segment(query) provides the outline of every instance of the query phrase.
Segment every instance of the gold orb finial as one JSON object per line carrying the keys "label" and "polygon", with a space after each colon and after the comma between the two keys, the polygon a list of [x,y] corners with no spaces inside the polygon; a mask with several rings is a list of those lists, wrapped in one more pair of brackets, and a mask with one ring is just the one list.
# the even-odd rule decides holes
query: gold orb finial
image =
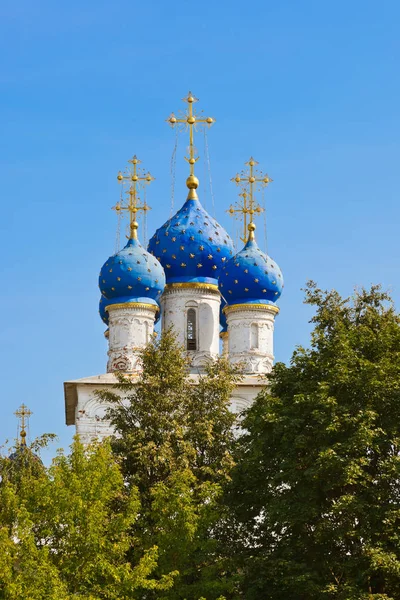
{"label": "gold orb finial", "polygon": [[248,238],[249,241],[255,239],[255,234],[256,226],[254,222],[250,222],[248,226],[249,235]]}
{"label": "gold orb finial", "polygon": [[187,187],[190,189],[197,189],[197,188],[199,185],[199,181],[197,177],[193,175],[191,175],[187,178],[186,183]]}
{"label": "gold orb finial", "polygon": [[130,225],[130,234],[131,232],[130,238],[133,239],[137,239],[137,232],[139,225],[140,224],[136,221],[132,221]]}

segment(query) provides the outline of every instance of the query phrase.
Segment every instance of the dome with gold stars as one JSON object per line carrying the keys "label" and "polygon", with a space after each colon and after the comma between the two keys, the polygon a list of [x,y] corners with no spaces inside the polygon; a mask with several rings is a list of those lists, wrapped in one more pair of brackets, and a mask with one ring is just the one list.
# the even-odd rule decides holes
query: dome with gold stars
{"label": "dome with gold stars", "polygon": [[99,287],[101,292],[100,315],[103,321],[108,322],[105,318],[105,309],[107,305],[119,303],[143,303],[157,305],[165,285],[165,277],[163,269],[159,261],[146,250],[136,237],[131,238],[123,249],[107,260],[100,271],[99,280]]}
{"label": "dome with gold stars", "polygon": [[223,266],[219,279],[219,288],[228,305],[237,304],[274,304],[281,295],[283,287],[283,277],[279,266],[259,248],[254,236],[255,224],[249,224],[250,234],[245,247]]}
{"label": "dome with gold stars", "polygon": [[195,282],[217,284],[218,277],[222,267],[233,255],[233,242],[225,230],[205,210],[198,199],[189,197],[179,211],[160,228],[156,232],[150,240],[148,249],[160,262],[164,268],[167,283]]}

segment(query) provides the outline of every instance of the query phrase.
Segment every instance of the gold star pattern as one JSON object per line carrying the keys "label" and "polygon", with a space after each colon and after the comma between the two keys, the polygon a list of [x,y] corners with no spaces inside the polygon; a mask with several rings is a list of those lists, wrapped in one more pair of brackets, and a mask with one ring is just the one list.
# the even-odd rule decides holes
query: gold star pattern
{"label": "gold star pattern", "polygon": [[132,268],[130,267],[127,268],[128,271],[132,271]]}
{"label": "gold star pattern", "polygon": [[259,279],[257,278],[256,277],[254,281],[257,283],[259,282]]}
{"label": "gold star pattern", "polygon": [[207,258],[211,260],[213,257],[210,253]]}
{"label": "gold star pattern", "polygon": [[184,251],[182,250],[184,250],[184,246],[180,246],[180,250]]}
{"label": "gold star pattern", "polygon": [[176,237],[172,237],[172,241],[175,242],[176,241]]}
{"label": "gold star pattern", "polygon": [[172,256],[172,259],[176,259],[176,255],[174,253]]}
{"label": "gold star pattern", "polygon": [[236,278],[234,281],[235,284],[238,284],[238,280]]}
{"label": "gold star pattern", "polygon": [[195,237],[194,239],[194,236],[190,236],[190,240],[193,241],[194,241]]}
{"label": "gold star pattern", "polygon": [[198,268],[202,268],[202,264],[200,263],[198,263],[197,266]]}
{"label": "gold star pattern", "polygon": [[265,293],[268,291],[265,289],[263,289],[262,292]]}
{"label": "gold star pattern", "polygon": [[171,267],[168,263],[166,266],[167,270],[168,269]]}
{"label": "gold star pattern", "polygon": [[194,254],[190,253],[189,256],[192,260],[195,256]]}
{"label": "gold star pattern", "polygon": [[111,273],[112,272],[112,268],[108,271]]}
{"label": "gold star pattern", "polygon": [[213,270],[216,270],[218,268],[216,267],[218,266],[214,265],[212,266]]}
{"label": "gold star pattern", "polygon": [[169,232],[167,230],[165,233],[165,236],[169,237],[167,236],[169,236]]}
{"label": "gold star pattern", "polygon": [[204,250],[204,246],[202,245],[200,245],[199,248],[199,250],[202,250],[200,251]]}
{"label": "gold star pattern", "polygon": [[248,288],[244,288],[244,291],[247,292],[250,290]]}
{"label": "gold star pattern", "polygon": [[119,277],[117,277],[117,281],[121,281],[121,278]]}
{"label": "gold star pattern", "polygon": [[182,267],[186,267],[186,263],[184,263],[182,262],[180,266]]}
{"label": "gold star pattern", "polygon": [[139,276],[137,278],[138,281],[141,281],[142,278]]}
{"label": "gold star pattern", "polygon": [[131,288],[133,287],[129,285],[127,286],[129,290],[133,289]]}

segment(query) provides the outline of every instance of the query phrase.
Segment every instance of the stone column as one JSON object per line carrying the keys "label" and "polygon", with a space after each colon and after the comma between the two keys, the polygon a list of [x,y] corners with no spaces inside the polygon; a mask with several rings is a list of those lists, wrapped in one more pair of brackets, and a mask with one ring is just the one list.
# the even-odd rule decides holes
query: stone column
{"label": "stone column", "polygon": [[267,304],[236,304],[223,308],[227,318],[229,336],[228,337],[228,348],[229,360],[233,363],[242,363],[244,373],[261,375],[271,371],[273,364],[273,343],[274,319],[279,310],[276,306]]}
{"label": "stone column", "polygon": [[219,335],[219,336],[222,341],[222,354],[223,356],[227,356],[229,352],[229,335],[228,331],[221,331]]}
{"label": "stone column", "polygon": [[[219,323],[220,295],[217,285],[195,282],[167,284],[161,297],[162,317],[162,325],[163,331],[172,327],[178,338],[179,343],[184,347],[191,359],[192,372],[196,373],[203,369],[207,362],[216,358],[219,354]],[[195,317],[194,331],[188,329],[188,312],[191,308]]]}
{"label": "stone column", "polygon": [[154,327],[155,315],[158,310],[158,306],[151,304],[127,302],[129,303],[124,303],[109,305],[106,309],[109,315],[109,333],[108,337],[109,345],[108,355],[107,372],[119,371],[131,373],[140,370],[140,364],[138,364],[138,350],[146,346],[154,332]]}

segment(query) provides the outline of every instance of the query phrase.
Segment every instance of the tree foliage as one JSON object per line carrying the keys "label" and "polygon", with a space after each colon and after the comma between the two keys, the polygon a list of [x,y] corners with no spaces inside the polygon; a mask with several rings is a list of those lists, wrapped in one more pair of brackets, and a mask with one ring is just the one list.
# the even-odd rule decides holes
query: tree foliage
{"label": "tree foliage", "polygon": [[76,440],[69,455],[60,452],[48,469],[44,467],[35,454],[28,448],[19,447],[9,458],[2,458],[0,462],[0,598],[6,600],[70,600],[77,598],[88,600],[137,598],[137,589],[156,589],[160,593],[172,585],[174,574],[168,574],[162,578],[153,579],[152,574],[157,564],[157,548],[153,546],[146,549],[133,564],[126,557],[127,551],[135,544],[131,530],[138,517],[140,506],[137,489],[133,487],[127,492],[121,471],[108,443],[94,444],[85,448]]}
{"label": "tree foliage", "polygon": [[129,487],[138,489],[141,508],[140,514],[133,528],[136,543],[131,554],[133,562],[155,544],[158,548],[157,574],[177,572],[173,587],[162,594],[143,594],[142,598],[153,598],[197,600],[201,596],[214,600],[233,586],[226,574],[221,551],[215,531],[224,515],[220,499],[223,487],[229,479],[233,463],[232,453],[234,416],[229,409],[230,396],[238,379],[236,370],[222,358],[209,366],[205,375],[193,376],[188,374],[189,361],[172,332],[167,330],[159,340],[155,339],[140,353],[143,370],[139,378],[132,380],[121,375],[119,379],[119,393],[100,393],[101,397],[112,404],[109,415],[117,433],[111,442],[113,450],[121,460],[123,472]]}
{"label": "tree foliage", "polygon": [[270,379],[270,388],[259,395],[244,421],[245,432],[238,444],[237,461],[229,501],[236,520],[236,557],[240,556],[238,566],[244,570],[243,597],[249,600],[258,599],[334,600],[400,599],[400,321],[389,296],[376,287],[356,292],[351,299],[344,299],[336,292],[323,292],[310,282],[306,291],[306,302],[316,309],[310,349],[299,348],[294,352],[290,366],[277,363]]}

